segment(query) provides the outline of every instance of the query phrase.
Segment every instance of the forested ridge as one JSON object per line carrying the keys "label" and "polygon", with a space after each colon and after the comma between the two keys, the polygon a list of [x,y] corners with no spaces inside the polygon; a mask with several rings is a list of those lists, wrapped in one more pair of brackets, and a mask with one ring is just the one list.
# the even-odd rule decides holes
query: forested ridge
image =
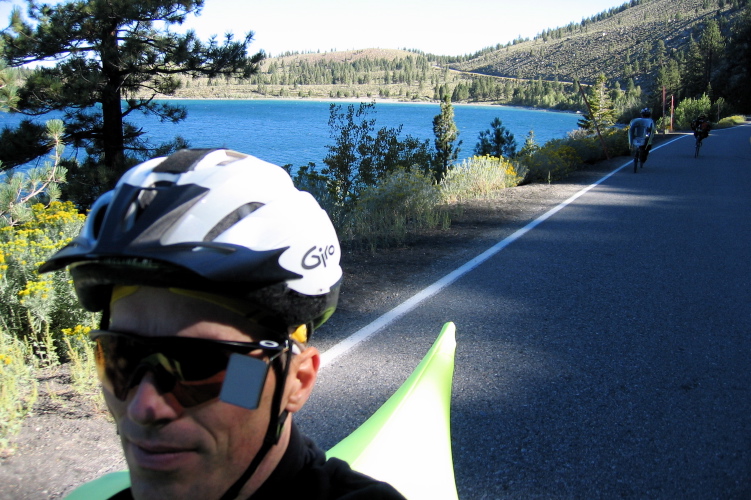
{"label": "forested ridge", "polygon": [[[518,39],[506,44],[482,49],[473,54],[459,57],[442,56],[413,50],[370,49],[321,53],[289,53],[266,58],[259,72],[246,81],[185,79],[177,95],[181,97],[246,98],[261,97],[310,98],[386,98],[408,101],[439,101],[448,95],[455,102],[484,102],[565,110],[584,110],[576,82],[591,86],[602,73],[619,109],[625,117],[644,102],[659,108],[663,89],[677,100],[686,97],[697,97],[708,90],[744,108],[750,103],[741,95],[749,77],[747,69],[737,72],[744,58],[732,51],[748,51],[749,40],[739,40],[744,34],[742,26],[748,0],[632,0],[621,5],[564,26],[544,29],[533,39]],[[704,35],[714,29],[710,36],[718,38],[710,43]]]}
{"label": "forested ridge", "polygon": [[592,83],[601,72],[612,82],[634,80],[637,85],[648,87],[654,85],[658,77],[657,70],[672,61],[686,64],[692,41],[697,43],[710,20],[716,21],[724,38],[729,40],[734,36],[733,27],[740,19],[742,8],[749,3],[744,0],[632,0],[629,2],[576,23],[553,29],[547,29],[533,39],[511,44],[493,51],[487,51],[471,59],[450,64],[452,68],[475,73],[509,77],[555,79]]}

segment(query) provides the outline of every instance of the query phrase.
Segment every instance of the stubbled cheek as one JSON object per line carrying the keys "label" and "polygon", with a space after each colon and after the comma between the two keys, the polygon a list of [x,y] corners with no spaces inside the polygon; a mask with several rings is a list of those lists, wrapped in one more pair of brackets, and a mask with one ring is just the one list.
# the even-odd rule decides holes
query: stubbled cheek
{"label": "stubbled cheek", "polygon": [[125,411],[125,403],[117,399],[112,392],[105,388],[100,388],[105,401],[105,403],[110,413],[117,422],[124,413]]}

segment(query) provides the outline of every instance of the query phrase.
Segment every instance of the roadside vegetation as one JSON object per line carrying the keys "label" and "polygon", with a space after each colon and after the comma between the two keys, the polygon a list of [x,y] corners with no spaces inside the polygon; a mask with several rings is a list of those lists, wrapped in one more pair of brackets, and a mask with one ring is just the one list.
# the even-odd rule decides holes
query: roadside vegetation
{"label": "roadside vegetation", "polygon": [[[40,372],[65,368],[77,393],[98,399],[93,355],[87,334],[99,317],[80,308],[66,273],[40,276],[35,269],[50,255],[78,234],[91,201],[109,187],[124,169],[141,160],[190,146],[179,136],[169,144],[151,145],[147,131],[131,127],[125,118],[131,111],[145,111],[160,119],[178,121],[187,118],[179,106],[158,101],[157,97],[356,97],[369,102],[330,105],[330,142],[323,165],[286,166],[298,188],[311,192],[331,216],[345,248],[366,251],[405,245],[426,231],[448,231],[463,202],[492,197],[501,190],[532,182],[555,182],[588,164],[628,153],[627,130],[616,123],[630,120],[644,106],[657,110],[655,88],[638,86],[633,76],[623,88],[607,73],[598,73],[585,85],[533,77],[524,79],[455,71],[462,65],[532,42],[523,40],[466,58],[450,59],[401,50],[398,57],[372,58],[373,53],[289,54],[262,62],[262,54],[245,57],[250,39],[204,44],[190,38],[193,50],[175,59],[160,22],[175,23],[196,12],[198,2],[122,2],[118,29],[133,42],[118,57],[150,62],[150,66],[131,65],[129,85],[113,81],[104,62],[112,53],[77,54],[74,49],[87,36],[72,29],[52,57],[69,56],[54,65],[31,70],[0,66],[0,108],[29,115],[62,109],[64,116],[41,127],[27,122],[0,134],[0,171],[5,172],[0,187],[0,451],[9,452],[10,440],[33,407],[40,390],[37,380]],[[670,68],[679,68],[670,91],[678,97],[674,112],[659,119],[660,129],[685,128],[698,114],[705,113],[720,127],[742,123],[750,105],[734,91],[736,83],[715,78],[729,57],[751,61],[738,40],[751,41],[751,8],[738,2],[706,3],[699,11],[705,21],[686,25],[690,35],[696,34],[684,52],[653,45],[660,63],[651,65],[666,87]],[[460,138],[453,117],[453,103],[467,100],[584,111],[576,132],[538,145],[531,130],[521,145],[497,118],[476,138]],[[433,142],[402,135],[402,128],[378,128],[374,115],[376,97],[440,101],[440,113],[433,118]],[[51,11],[33,11],[35,24],[24,22],[16,10],[13,27],[2,34],[2,55],[13,67],[44,59],[37,56],[50,42],[47,29],[62,21]],[[632,0],[629,6],[571,27],[545,31],[543,41],[564,40],[568,33],[588,31],[602,22],[616,22],[646,6],[663,5],[665,0]],[[691,66],[690,52],[712,49],[718,66]],[[17,173],[19,165],[48,154],[49,162],[41,169]],[[94,10],[85,16],[91,24],[110,22],[109,13]],[[460,148],[473,149],[475,156],[457,163]],[[736,72],[737,80],[749,84],[749,66]],[[65,143],[81,154],[65,158],[62,153]],[[125,108],[111,117],[113,100]],[[647,55],[642,51],[632,53],[634,64]],[[149,58],[141,58],[136,47],[151,51]],[[730,23],[740,16],[749,23]]]}

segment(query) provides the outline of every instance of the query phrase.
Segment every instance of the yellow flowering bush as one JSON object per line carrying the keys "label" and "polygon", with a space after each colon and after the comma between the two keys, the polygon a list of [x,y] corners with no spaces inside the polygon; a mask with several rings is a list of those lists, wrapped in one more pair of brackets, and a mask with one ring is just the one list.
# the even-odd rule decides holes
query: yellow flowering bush
{"label": "yellow flowering bush", "polygon": [[80,336],[84,336],[84,337],[88,335],[92,328],[89,326],[76,325],[74,328],[63,328],[62,331],[66,336],[72,337]]}
{"label": "yellow flowering bush", "polygon": [[49,256],[71,240],[81,229],[85,216],[79,213],[72,203],[55,201],[46,206],[39,204],[32,206],[32,218],[21,225],[0,227],[0,327],[16,338],[24,341],[32,346],[37,357],[47,363],[54,363],[59,355],[66,351],[60,342],[63,329],[69,329],[81,325],[93,324],[94,316],[81,308],[75,296],[72,284],[66,272],[61,272],[39,275],[37,269]]}

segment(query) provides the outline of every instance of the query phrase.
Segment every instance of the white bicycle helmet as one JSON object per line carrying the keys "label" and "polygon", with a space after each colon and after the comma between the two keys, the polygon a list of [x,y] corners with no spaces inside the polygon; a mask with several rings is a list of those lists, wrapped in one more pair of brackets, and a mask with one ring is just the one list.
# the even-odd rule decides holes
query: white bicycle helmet
{"label": "white bicycle helmet", "polygon": [[96,312],[108,308],[112,285],[137,285],[171,287],[199,290],[245,299],[261,311],[262,321],[279,328],[309,324],[317,328],[332,314],[336,306],[342,274],[338,238],[328,216],[311,195],[295,188],[288,174],[281,168],[251,156],[224,149],[185,149],[170,156],[152,159],[127,171],[113,190],[104,194],[94,203],[80,235],[40,267],[40,273],[69,267],[79,299],[85,308]]}

